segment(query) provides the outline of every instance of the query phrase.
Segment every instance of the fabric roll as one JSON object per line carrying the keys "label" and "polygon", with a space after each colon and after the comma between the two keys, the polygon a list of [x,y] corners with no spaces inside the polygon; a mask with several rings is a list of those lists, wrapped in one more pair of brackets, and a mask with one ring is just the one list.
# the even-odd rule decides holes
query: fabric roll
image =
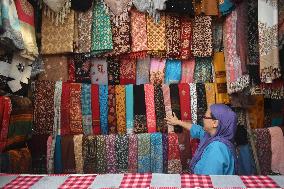
{"label": "fabric roll", "polygon": [[73,138],[74,146],[75,162],[76,173],[79,174],[83,174],[83,165],[84,165],[82,149],[82,144],[83,140],[82,142],[83,135],[82,134],[80,135],[75,135]]}
{"label": "fabric roll", "polygon": [[135,85],[134,88],[134,103],[135,101],[134,108],[134,132],[137,133],[143,133],[147,132],[146,119],[146,113],[145,96],[144,85]]}
{"label": "fabric roll", "polygon": [[100,124],[100,112],[99,95],[99,86],[97,85],[91,85],[91,98],[92,116],[92,126],[93,134],[98,135],[101,133]]}
{"label": "fabric roll", "polygon": [[121,85],[134,84],[136,83],[136,60],[134,59],[121,59],[120,64],[120,83]]}
{"label": "fabric roll", "polygon": [[166,18],[166,54],[168,58],[176,58],[180,57],[181,39],[181,20],[179,16],[172,15],[167,13]]}
{"label": "fabric roll", "polygon": [[205,85],[201,83],[197,83],[196,86],[197,102],[197,124],[199,125],[203,125],[203,117],[205,114],[207,110],[207,105],[206,94]]}
{"label": "fabric roll", "polygon": [[115,142],[115,152],[117,163],[118,172],[121,173],[126,173],[128,170],[128,150],[129,144],[128,135],[124,134],[125,135],[116,135]]}
{"label": "fabric roll", "polygon": [[155,111],[154,94],[154,86],[151,84],[145,84],[144,87],[145,95],[146,113],[147,125],[147,129],[149,133],[153,133],[156,132],[156,116]]}
{"label": "fabric roll", "polygon": [[73,136],[69,135],[71,136],[63,136],[61,139],[61,149],[62,155],[61,153],[62,159],[62,163],[63,173],[67,174],[71,174],[76,173],[76,167],[75,158],[74,145]]}
{"label": "fabric roll", "polygon": [[119,73],[120,65],[119,60],[114,58],[109,58],[107,59],[108,69],[107,67],[108,73],[108,84],[111,85],[118,85],[120,82],[120,71]]}
{"label": "fabric roll", "polygon": [[130,134],[134,132],[134,100],[133,85],[126,85],[125,88],[126,104],[126,130],[128,134]]}
{"label": "fabric roll", "polygon": [[162,134],[160,133],[152,133],[150,137],[151,147],[151,172],[154,173],[163,173],[163,155],[162,138]]}
{"label": "fabric roll", "polygon": [[183,131],[184,132],[176,134],[178,135],[178,141],[180,153],[180,157],[182,168],[182,172],[185,173],[189,173],[189,164],[191,160],[192,156],[190,141],[190,131],[183,129]]}
{"label": "fabric roll", "polygon": [[232,1],[230,0],[226,0],[222,1],[219,1],[219,11],[221,14],[222,15],[226,15],[230,13],[235,7]]}
{"label": "fabric roll", "polygon": [[181,173],[182,171],[182,167],[180,157],[179,146],[178,141],[178,137],[176,133],[169,133],[168,136],[168,171],[169,174],[177,173]]}
{"label": "fabric roll", "polygon": [[[178,86],[178,84],[172,84],[168,87],[170,88],[170,92],[171,108],[173,113],[175,113],[175,114],[179,120],[181,119],[181,115],[180,102],[180,96]],[[178,133],[181,132],[182,132],[182,127],[177,125],[174,126],[174,131]]]}
{"label": "fabric roll", "polygon": [[101,133],[106,135],[107,133],[108,135],[108,86],[106,85],[100,85],[99,88],[99,95],[100,113],[100,121]]}
{"label": "fabric roll", "polygon": [[181,79],[180,83],[193,83],[194,70],[195,66],[195,58],[191,58],[190,60],[183,60],[182,63],[182,70]]}
{"label": "fabric roll", "polygon": [[83,136],[83,142],[82,146],[83,150],[82,149],[83,157],[83,161],[84,163],[83,168],[84,174],[88,174],[95,173],[96,167],[96,137],[94,136]]}
{"label": "fabric roll", "polygon": [[188,121],[186,120],[191,120],[191,105],[190,92],[190,88],[189,84],[185,83],[180,83],[182,84],[178,84],[179,96],[180,100],[180,104],[181,120]]}
{"label": "fabric roll", "polygon": [[75,70],[75,82],[80,83],[90,83],[91,79],[90,73],[91,71],[91,60],[85,55],[87,54],[75,54],[73,58]]}
{"label": "fabric roll", "polygon": [[71,83],[70,86],[70,130],[72,134],[79,134],[83,133],[82,120],[81,100],[81,84],[73,83]]}
{"label": "fabric roll", "polygon": [[247,37],[248,41],[248,64],[253,65],[259,65],[259,42],[258,23],[258,1],[252,0],[248,0],[248,29],[247,27],[248,35]]}
{"label": "fabric roll", "polygon": [[192,33],[192,24],[190,19],[184,16],[182,17],[181,18],[181,37],[180,57],[183,60],[188,60],[192,55],[191,56],[191,51]]}
{"label": "fabric roll", "polygon": [[1,105],[0,114],[1,127],[0,134],[0,152],[2,152],[6,146],[7,142],[9,126],[9,121],[12,109],[12,106],[10,98],[6,97],[0,96],[0,107]]}
{"label": "fabric roll", "polygon": [[61,140],[61,136],[59,135],[57,135],[56,138],[55,150],[54,159],[54,172],[55,174],[59,174],[63,173],[62,157],[62,151]]}
{"label": "fabric roll", "polygon": [[35,84],[34,105],[34,123],[33,132],[36,134],[51,134],[53,130],[54,120],[54,98],[55,82],[51,81],[37,81]]}
{"label": "fabric roll", "polygon": [[150,138],[151,134],[147,133],[141,133],[143,134],[138,134],[138,173],[144,173],[151,172],[151,147]]}
{"label": "fabric roll", "polygon": [[150,64],[151,64],[150,69],[150,82],[153,84],[160,85],[164,83],[164,79],[165,67],[166,60],[162,59],[152,58]]}
{"label": "fabric roll", "polygon": [[97,165],[96,173],[102,174],[106,173],[107,169],[106,150],[106,136],[102,135],[97,135],[99,136],[96,136],[97,141],[96,146],[96,167]]}
{"label": "fabric roll", "polygon": [[213,82],[212,67],[212,59],[211,57],[199,58],[197,57],[195,60],[194,76],[194,82],[197,83],[211,83]]}
{"label": "fabric roll", "polygon": [[158,85],[155,85],[154,88],[154,100],[155,106],[156,122],[157,132],[167,133],[167,125],[165,120],[164,120],[166,116],[164,100],[163,94],[162,87]]}
{"label": "fabric roll", "polygon": [[192,49],[192,54],[197,57],[204,57],[211,56],[212,54],[213,49],[212,44],[213,43],[212,38],[212,18],[209,16],[195,16],[193,30],[193,35],[192,44],[191,51]]}
{"label": "fabric roll", "polygon": [[210,107],[211,105],[216,103],[215,96],[216,95],[215,91],[215,87],[214,83],[205,83],[205,88],[207,107]]}
{"label": "fabric roll", "polygon": [[82,111],[83,131],[85,135],[88,135],[93,133],[92,130],[92,115],[91,98],[91,85],[89,84],[82,84],[82,96],[81,94]]}
{"label": "fabric roll", "polygon": [[250,100],[252,104],[251,105],[247,110],[249,115],[250,127],[254,129],[260,128],[264,128],[264,112],[265,114],[264,105],[264,99],[263,95],[253,95],[252,97],[251,95],[251,100]]}
{"label": "fabric roll", "polygon": [[92,84],[104,85],[108,85],[108,64],[106,60],[107,59],[101,59],[95,58],[90,61],[92,61],[91,68],[91,80]]}
{"label": "fabric roll", "polygon": [[136,70],[136,85],[139,85],[149,83],[149,80],[150,76],[149,78],[150,68],[150,57],[148,56],[144,59],[137,59]]}
{"label": "fabric roll", "polygon": [[168,134],[164,133],[162,135],[162,140],[163,156],[163,173],[166,173],[164,174],[168,173]]}
{"label": "fabric roll", "polygon": [[138,171],[138,135],[134,134],[130,134],[129,137],[129,142],[128,159],[128,172],[133,173],[137,173]]}
{"label": "fabric roll", "polygon": [[72,84],[64,82],[62,85],[62,89],[61,104],[61,130],[60,128],[62,136],[71,134],[70,125],[70,85]]}
{"label": "fabric roll", "polygon": [[105,152],[107,156],[106,159],[107,169],[107,173],[116,173],[118,172],[117,167],[118,169],[118,162],[116,158],[115,148],[116,146],[115,139],[116,141],[116,136],[114,135],[107,135],[106,138],[106,152]]}
{"label": "fabric roll", "polygon": [[181,79],[182,70],[181,69],[182,65],[180,60],[173,60],[167,59],[166,63],[165,72],[165,84],[179,83]]}
{"label": "fabric roll", "polygon": [[117,85],[116,87],[115,85],[115,91],[116,105],[116,109],[117,127],[117,132],[121,134],[126,133],[126,115],[125,98],[125,86],[121,85]]}
{"label": "fabric roll", "polygon": [[108,125],[109,131],[107,131],[111,134],[113,134],[117,133],[117,127],[116,110],[116,105],[115,90],[115,86],[113,86],[109,85],[108,88]]}
{"label": "fabric roll", "polygon": [[[164,103],[166,115],[167,117],[167,115],[172,116],[171,98],[170,93],[170,89],[168,85],[162,85],[163,96],[164,98]],[[168,132],[173,132],[174,130],[173,126],[169,125],[167,125],[167,128]]]}
{"label": "fabric roll", "polygon": [[193,124],[197,124],[197,91],[196,87],[197,88],[195,83],[190,83],[190,94],[191,100],[190,98],[191,106],[191,114],[192,122]]}

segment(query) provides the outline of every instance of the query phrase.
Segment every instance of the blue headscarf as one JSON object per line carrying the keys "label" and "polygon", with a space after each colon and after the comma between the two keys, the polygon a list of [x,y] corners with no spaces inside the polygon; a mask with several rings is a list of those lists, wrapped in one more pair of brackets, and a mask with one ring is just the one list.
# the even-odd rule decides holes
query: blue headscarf
{"label": "blue headscarf", "polygon": [[208,145],[214,141],[218,141],[224,143],[230,150],[234,157],[235,161],[235,169],[237,168],[236,163],[237,163],[236,156],[235,147],[233,143],[233,142],[237,127],[237,117],[236,113],[231,110],[231,108],[226,105],[222,104],[214,104],[210,106],[211,113],[215,119],[219,121],[215,135],[212,136],[206,132],[204,137],[201,141],[195,154],[190,164],[190,168],[192,172],[194,168],[197,163],[201,158],[203,152]]}

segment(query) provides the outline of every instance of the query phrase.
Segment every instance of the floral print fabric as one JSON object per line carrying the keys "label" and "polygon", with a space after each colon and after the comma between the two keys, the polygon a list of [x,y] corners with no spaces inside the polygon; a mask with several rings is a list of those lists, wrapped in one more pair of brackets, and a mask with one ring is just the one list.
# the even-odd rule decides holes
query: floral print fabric
{"label": "floral print fabric", "polygon": [[108,123],[109,133],[111,134],[115,134],[117,131],[116,127],[117,127],[116,110],[116,105],[115,90],[115,86],[113,86],[109,85],[108,88]]}
{"label": "floral print fabric", "polygon": [[99,88],[99,93],[100,111],[100,120],[101,134],[105,134],[104,135],[108,134],[108,86],[106,85],[100,85]]}
{"label": "floral print fabric", "polygon": [[193,83],[194,70],[195,66],[195,58],[191,58],[190,60],[183,60],[182,63],[182,72],[181,79],[180,83]]}
{"label": "floral print fabric", "polygon": [[107,61],[104,59],[100,59],[94,58],[96,59],[92,59],[91,70],[91,80],[92,84],[105,85],[109,84],[108,83],[108,69],[107,71],[108,66]]}
{"label": "floral print fabric", "polygon": [[150,69],[150,82],[153,84],[159,85],[164,83],[164,74],[165,64],[166,60],[162,59],[152,58],[150,64],[151,64]]}
{"label": "floral print fabric", "polygon": [[196,64],[195,62],[194,77],[194,82],[197,83],[207,83],[205,82],[211,83],[213,82],[212,69],[212,58],[210,57],[202,58],[198,58],[198,56],[195,60]]}
{"label": "floral print fabric", "polygon": [[151,133],[156,132],[156,116],[155,111],[154,94],[154,86],[150,84],[146,84],[144,85],[145,95],[146,112],[147,124],[148,132]]}
{"label": "floral print fabric", "polygon": [[125,98],[125,86],[121,85],[116,85],[118,86],[115,86],[116,109],[117,123],[117,132],[120,134],[126,133],[126,118],[125,120],[126,115]]}
{"label": "floral print fabric", "polygon": [[168,14],[167,16],[166,14],[166,37],[167,57],[172,58],[176,58],[180,56],[180,49],[181,37],[180,39],[181,33],[181,24],[180,17]]}
{"label": "floral print fabric", "polygon": [[79,134],[83,133],[82,123],[82,119],[81,100],[81,84],[73,83],[71,83],[70,86],[70,129],[72,134]]}
{"label": "floral print fabric", "polygon": [[138,134],[138,173],[144,173],[151,172],[151,148],[150,137],[151,135],[147,133],[142,133],[144,134]]}

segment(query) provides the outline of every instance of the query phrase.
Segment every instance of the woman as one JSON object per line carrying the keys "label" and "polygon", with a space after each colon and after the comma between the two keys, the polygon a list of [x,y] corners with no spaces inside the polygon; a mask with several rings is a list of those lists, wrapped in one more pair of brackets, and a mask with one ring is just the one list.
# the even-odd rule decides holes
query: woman
{"label": "woman", "polygon": [[196,152],[190,164],[190,168],[192,173],[196,174],[215,175],[231,175],[235,174],[236,164],[236,158],[235,149],[233,143],[234,136],[237,128],[237,117],[235,113],[227,106],[223,104],[213,104],[208,109],[203,117],[204,127],[188,122],[184,122],[178,119],[175,114],[172,116],[167,116],[166,119],[167,123],[171,125],[179,125],[188,130],[190,130],[190,134],[192,138],[200,138],[200,143]]}

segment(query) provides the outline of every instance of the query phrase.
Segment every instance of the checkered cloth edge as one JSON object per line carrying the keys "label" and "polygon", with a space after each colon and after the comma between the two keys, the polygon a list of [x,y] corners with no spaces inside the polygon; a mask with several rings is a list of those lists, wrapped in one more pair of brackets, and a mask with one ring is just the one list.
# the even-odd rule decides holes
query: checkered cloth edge
{"label": "checkered cloth edge", "polygon": [[66,181],[58,188],[60,189],[77,188],[87,188],[92,184],[96,177],[96,175],[89,175],[87,176],[72,176],[68,177]]}
{"label": "checkered cloth edge", "polygon": [[266,176],[240,176],[241,180],[242,180],[246,187],[251,188],[279,188],[279,187],[270,177]]}
{"label": "checkered cloth edge", "polygon": [[3,188],[6,189],[19,188],[23,189],[27,189],[34,185],[34,184],[40,180],[43,176],[19,176],[13,180],[9,183],[4,186]]}
{"label": "checkered cloth edge", "polygon": [[152,174],[150,173],[146,173],[142,174],[125,174],[119,188],[143,188],[150,187],[152,176]]}
{"label": "checkered cloth edge", "polygon": [[198,187],[213,188],[213,185],[210,176],[204,175],[198,175],[182,174],[181,177],[181,187],[184,188],[191,188]]}

